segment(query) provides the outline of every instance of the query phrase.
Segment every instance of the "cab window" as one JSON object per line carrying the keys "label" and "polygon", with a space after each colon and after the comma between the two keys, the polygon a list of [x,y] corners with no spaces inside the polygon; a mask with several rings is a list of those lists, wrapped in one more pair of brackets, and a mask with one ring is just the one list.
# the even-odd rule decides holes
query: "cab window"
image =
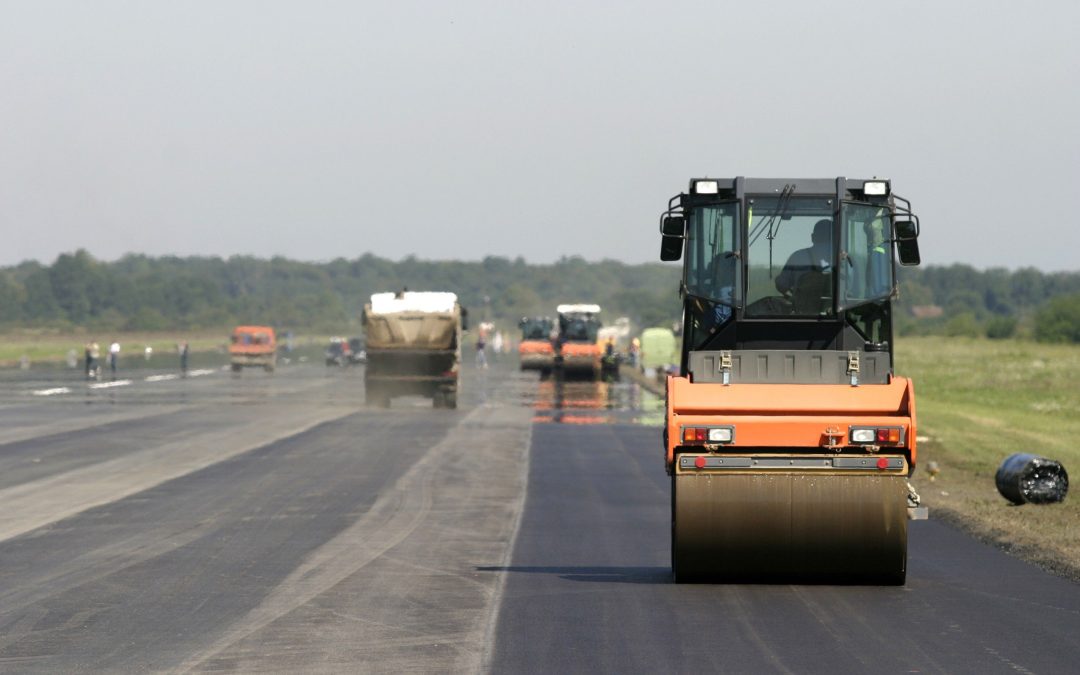
{"label": "cab window", "polygon": [[749,200],[747,219],[747,276],[746,317],[751,318],[790,316],[811,318],[833,315],[833,278],[835,267],[834,218],[834,201],[827,198],[803,197],[754,197]]}
{"label": "cab window", "polygon": [[845,203],[842,210],[842,230],[840,280],[841,306],[845,309],[887,298],[891,295],[894,285],[890,238],[891,228],[891,214],[888,208],[880,205]]}
{"label": "cab window", "polygon": [[690,213],[687,231],[688,243],[685,281],[688,294],[730,306],[734,304],[739,270],[738,259],[735,254],[738,249],[736,241],[737,204],[728,203],[697,207]]}

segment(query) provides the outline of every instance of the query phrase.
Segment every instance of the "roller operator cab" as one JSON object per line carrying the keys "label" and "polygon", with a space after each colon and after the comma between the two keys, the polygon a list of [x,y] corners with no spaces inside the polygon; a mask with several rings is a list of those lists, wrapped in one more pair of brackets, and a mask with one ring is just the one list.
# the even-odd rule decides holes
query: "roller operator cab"
{"label": "roller operator cab", "polygon": [[919,222],[908,201],[892,192],[890,181],[877,179],[738,179],[693,179],[687,192],[674,197],[661,217],[661,260],[683,260],[681,294],[684,326],[679,372],[667,378],[665,463],[672,480],[672,565],[675,581],[804,580],[903,584],[906,574],[908,518],[926,517],[907,481],[916,461],[915,397],[911,380],[893,374],[892,299],[895,295],[895,263],[917,265]]}

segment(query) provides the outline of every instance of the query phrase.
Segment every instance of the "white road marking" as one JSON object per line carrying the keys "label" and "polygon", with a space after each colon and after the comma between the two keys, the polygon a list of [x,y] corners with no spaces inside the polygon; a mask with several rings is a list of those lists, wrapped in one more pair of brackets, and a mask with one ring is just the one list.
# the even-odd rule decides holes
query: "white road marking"
{"label": "white road marking", "polygon": [[199,369],[188,372],[188,376],[192,377],[212,374],[218,372],[213,369]]}
{"label": "white road marking", "polygon": [[180,376],[176,374],[164,374],[162,375],[157,375],[147,376],[144,381],[151,382],[162,381],[176,379]]}
{"label": "white road marking", "polygon": [[132,385],[132,380],[116,380],[116,381],[97,383],[88,385],[90,389],[97,389],[111,388]]}
{"label": "white road marking", "polygon": [[67,387],[60,387],[56,388],[46,389],[40,390],[36,390],[31,393],[36,396],[49,396],[70,393],[71,389]]}

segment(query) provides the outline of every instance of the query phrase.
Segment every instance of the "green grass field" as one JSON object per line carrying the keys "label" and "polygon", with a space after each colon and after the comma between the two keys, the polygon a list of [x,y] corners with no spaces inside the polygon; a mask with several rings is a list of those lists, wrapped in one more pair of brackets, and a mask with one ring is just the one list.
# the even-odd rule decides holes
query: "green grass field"
{"label": "green grass field", "polygon": [[993,480],[998,467],[1007,456],[1019,452],[1029,452],[1060,461],[1075,479],[1080,475],[1080,414],[1080,346],[1043,344],[1014,340],[998,341],[964,338],[919,337],[899,339],[896,352],[896,371],[915,380],[919,434],[931,439],[919,446],[919,467],[924,470],[931,459],[941,465],[941,472],[934,482],[921,470],[913,482],[931,508],[931,518],[937,514],[986,539],[1075,578],[1080,578],[1080,502],[1074,493],[1061,504],[1012,506],[998,494]]}
{"label": "green grass field", "polygon": [[1034,452],[1080,467],[1080,447],[1076,442],[1080,432],[1080,347],[1067,345],[1047,345],[1030,342],[934,338],[906,338],[899,341],[896,357],[898,373],[915,378],[920,434],[931,436],[952,461],[972,471],[993,473],[1003,457],[1015,452]]}

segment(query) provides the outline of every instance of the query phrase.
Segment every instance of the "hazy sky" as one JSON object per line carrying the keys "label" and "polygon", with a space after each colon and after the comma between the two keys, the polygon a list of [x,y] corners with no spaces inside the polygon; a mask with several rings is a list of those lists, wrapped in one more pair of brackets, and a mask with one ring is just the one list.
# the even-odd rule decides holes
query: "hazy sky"
{"label": "hazy sky", "polygon": [[59,253],[83,248],[108,261],[127,253],[281,256],[310,261],[363,255],[475,260],[491,254],[547,263],[567,254],[639,262],[658,259],[657,215],[692,176],[890,177],[922,218],[924,262],[1080,270],[1080,217],[1072,199],[1080,189],[1080,2],[826,2],[541,2],[398,0],[387,2],[0,1],[0,225],[6,238],[0,266],[31,258],[51,263]]}

